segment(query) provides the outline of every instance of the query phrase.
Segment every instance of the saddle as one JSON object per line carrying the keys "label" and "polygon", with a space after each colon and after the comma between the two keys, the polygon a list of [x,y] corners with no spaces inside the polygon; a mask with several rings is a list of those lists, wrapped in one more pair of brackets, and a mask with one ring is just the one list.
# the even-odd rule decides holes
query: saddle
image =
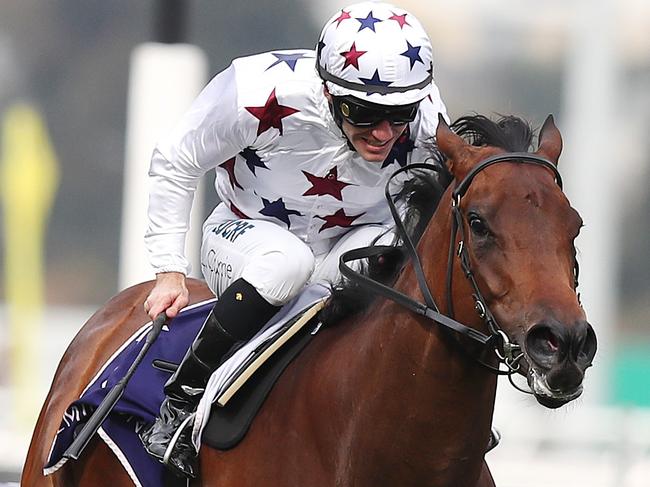
{"label": "saddle", "polygon": [[233,391],[226,391],[217,401],[213,407],[207,424],[203,432],[202,442],[214,448],[226,450],[234,447],[243,439],[257,413],[276,381],[295,356],[299,354],[317,332],[318,324],[312,324],[308,326],[304,326],[293,336],[289,338],[282,350],[272,355],[256,369],[251,371],[253,377],[245,377],[250,372],[244,371],[241,378],[243,384],[237,388],[237,384],[233,384]]}

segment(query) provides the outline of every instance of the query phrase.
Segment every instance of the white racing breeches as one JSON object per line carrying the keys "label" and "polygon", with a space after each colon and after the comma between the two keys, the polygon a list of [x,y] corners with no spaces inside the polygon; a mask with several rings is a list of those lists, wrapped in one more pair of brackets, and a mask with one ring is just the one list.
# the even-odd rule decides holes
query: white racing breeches
{"label": "white racing breeches", "polygon": [[209,221],[204,225],[201,258],[202,272],[210,288],[218,298],[234,280],[242,278],[255,287],[262,297],[274,306],[282,305],[298,294],[305,284],[319,282],[337,282],[340,278],[338,267],[340,255],[349,250],[369,245],[379,238],[379,244],[389,244],[394,234],[385,225],[367,225],[356,227],[337,239],[308,245],[289,231],[269,221],[246,219],[239,219],[226,208],[219,212],[226,217],[220,222]]}

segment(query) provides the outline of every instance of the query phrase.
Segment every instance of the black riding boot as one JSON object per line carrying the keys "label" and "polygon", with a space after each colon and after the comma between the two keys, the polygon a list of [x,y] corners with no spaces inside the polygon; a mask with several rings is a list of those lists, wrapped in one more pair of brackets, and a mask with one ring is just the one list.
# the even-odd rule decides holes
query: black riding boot
{"label": "black riding boot", "polygon": [[270,304],[260,296],[254,287],[242,279],[238,279],[226,289],[215,305],[178,368],[165,385],[164,389],[166,397],[161,406],[160,414],[153,425],[140,435],[146,450],[153,456],[159,459],[178,475],[195,477],[197,470],[197,453],[191,441],[191,430],[188,426],[191,421],[210,376],[222,362],[223,358],[236,342],[249,340],[276,313],[279,308]]}

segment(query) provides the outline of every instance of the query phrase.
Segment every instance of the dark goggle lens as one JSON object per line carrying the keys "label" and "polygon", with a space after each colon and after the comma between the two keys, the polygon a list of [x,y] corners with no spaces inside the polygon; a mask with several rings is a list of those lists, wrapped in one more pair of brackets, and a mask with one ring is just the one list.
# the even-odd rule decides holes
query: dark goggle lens
{"label": "dark goggle lens", "polygon": [[354,126],[361,127],[366,127],[375,125],[385,120],[394,125],[403,125],[413,121],[417,115],[418,103],[408,105],[387,107],[379,106],[369,106],[360,104],[352,100],[343,98],[338,98],[336,102],[338,110],[343,118],[349,123]]}

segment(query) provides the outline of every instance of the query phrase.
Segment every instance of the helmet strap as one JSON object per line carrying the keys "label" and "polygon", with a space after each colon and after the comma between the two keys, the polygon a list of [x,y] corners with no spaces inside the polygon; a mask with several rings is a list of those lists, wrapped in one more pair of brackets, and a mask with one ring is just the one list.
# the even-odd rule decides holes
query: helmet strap
{"label": "helmet strap", "polygon": [[335,109],[332,101],[328,99],[328,105],[333,118],[337,126],[338,126],[346,140],[348,147],[351,151],[356,152],[356,149],[351,142],[343,129],[343,121],[342,114]]}

